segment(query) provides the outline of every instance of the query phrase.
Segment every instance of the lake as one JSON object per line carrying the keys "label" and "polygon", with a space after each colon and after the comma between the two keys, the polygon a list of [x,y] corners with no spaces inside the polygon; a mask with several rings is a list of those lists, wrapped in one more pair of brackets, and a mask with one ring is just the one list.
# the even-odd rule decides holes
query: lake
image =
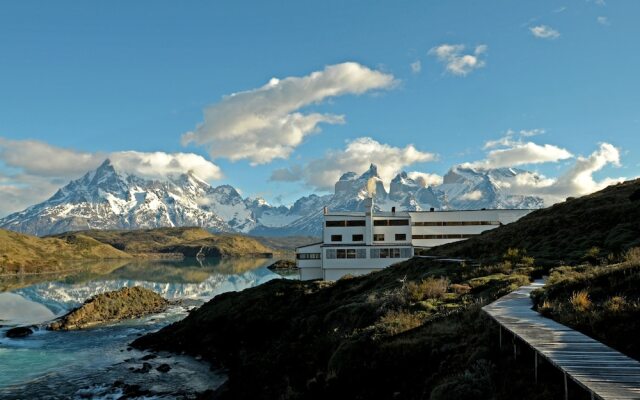
{"label": "lake", "polygon": [[[0,398],[90,398],[117,399],[135,387],[140,393],[151,392],[143,398],[176,398],[218,387],[225,379],[224,375],[212,369],[209,364],[184,356],[161,353],[155,356],[129,348],[128,344],[138,337],[185,317],[189,311],[221,293],[241,290],[259,285],[270,280],[284,278],[266,268],[273,259],[222,259],[166,261],[107,261],[68,265],[73,271],[59,274],[15,277],[0,277],[0,378]],[[140,286],[153,290],[169,300],[183,300],[163,313],[84,330],[65,332],[44,330],[47,321],[64,314],[96,294],[133,286]],[[19,339],[5,338],[5,332],[15,325],[34,325],[36,329],[33,335]],[[170,372],[160,372],[155,368],[166,363],[171,367]],[[141,372],[145,362],[152,368],[149,372]]]}

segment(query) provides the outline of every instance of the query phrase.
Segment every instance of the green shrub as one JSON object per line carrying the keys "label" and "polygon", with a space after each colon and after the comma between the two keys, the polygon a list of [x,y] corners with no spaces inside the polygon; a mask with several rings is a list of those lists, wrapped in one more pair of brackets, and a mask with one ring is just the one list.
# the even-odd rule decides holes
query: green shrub
{"label": "green shrub", "polygon": [[624,253],[624,258],[625,262],[637,264],[640,264],[640,247],[635,247],[628,250]]}
{"label": "green shrub", "polygon": [[395,335],[417,327],[421,325],[424,319],[417,313],[413,313],[406,311],[397,311],[393,310],[388,312],[380,318],[379,324],[378,324],[385,334],[390,335]]}

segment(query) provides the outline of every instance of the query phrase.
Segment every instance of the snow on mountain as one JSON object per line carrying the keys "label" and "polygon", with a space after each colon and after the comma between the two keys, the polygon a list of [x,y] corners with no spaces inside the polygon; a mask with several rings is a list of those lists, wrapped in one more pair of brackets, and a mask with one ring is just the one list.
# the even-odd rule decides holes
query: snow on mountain
{"label": "snow on mountain", "polygon": [[213,187],[190,172],[162,180],[150,180],[117,171],[107,159],[100,167],[63,187],[56,194],[46,201],[0,219],[0,227],[30,234],[43,235],[83,229],[129,229],[180,226],[201,226],[213,231],[248,233],[258,235],[320,235],[322,231],[322,215],[324,206],[333,211],[350,211],[363,210],[363,199],[373,196],[376,210],[390,210],[393,206],[398,210],[509,208],[541,208],[544,202],[538,197],[509,194],[509,188],[515,184],[518,178],[526,175],[527,179],[537,179],[537,175],[519,169],[505,168],[485,170],[457,166],[449,170],[440,185],[425,187],[404,172],[400,173],[391,181],[387,192],[374,163],[361,175],[351,172],[344,173],[336,183],[334,194],[303,196],[290,207],[269,205],[264,199],[243,198],[235,188],[229,185]]}

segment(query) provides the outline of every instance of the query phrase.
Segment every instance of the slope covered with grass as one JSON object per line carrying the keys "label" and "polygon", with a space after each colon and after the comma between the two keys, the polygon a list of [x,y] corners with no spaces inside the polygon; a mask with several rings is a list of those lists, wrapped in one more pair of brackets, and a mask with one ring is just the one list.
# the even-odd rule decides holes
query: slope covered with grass
{"label": "slope covered with grass", "polygon": [[[100,230],[80,231],[82,235],[88,236],[128,253],[137,255],[171,253],[178,253],[188,257],[193,257],[200,253],[204,256],[219,257],[260,255],[273,253],[273,250],[254,238],[247,236],[232,234],[213,234],[201,228],[191,227],[184,228],[164,228],[133,230]],[[54,236],[61,238],[68,237],[71,233],[67,233]]]}
{"label": "slope covered with grass", "polygon": [[544,315],[583,332],[635,358],[640,360],[640,344],[637,339],[640,332],[640,247],[628,251],[623,262],[611,265],[584,265],[572,267],[566,266],[553,269],[546,286],[532,294],[538,311]]}
{"label": "slope covered with grass", "polygon": [[0,273],[14,273],[18,272],[31,273],[60,270],[65,268],[65,262],[72,260],[93,259],[113,259],[132,258],[130,255],[111,246],[79,233],[69,234],[62,238],[42,238],[21,234],[11,231],[0,229]]}
{"label": "slope covered with grass", "polygon": [[430,254],[447,256],[466,257],[487,261],[496,261],[511,248],[523,249],[539,263],[553,264],[566,263],[577,263],[585,260],[592,249],[597,248],[599,257],[605,257],[609,255],[619,255],[630,248],[640,245],[640,178],[608,187],[601,191],[582,197],[568,200],[545,209],[537,210],[515,222],[467,240],[437,247],[431,250]]}

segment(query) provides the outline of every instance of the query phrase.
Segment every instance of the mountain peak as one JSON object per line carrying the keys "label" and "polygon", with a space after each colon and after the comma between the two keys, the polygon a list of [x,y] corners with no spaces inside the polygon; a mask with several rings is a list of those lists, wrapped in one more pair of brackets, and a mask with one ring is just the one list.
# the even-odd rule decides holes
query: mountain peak
{"label": "mountain peak", "polygon": [[375,177],[379,178],[377,165],[373,163],[371,163],[369,169],[363,173],[360,177],[360,178],[364,178],[368,179],[374,177]]}

